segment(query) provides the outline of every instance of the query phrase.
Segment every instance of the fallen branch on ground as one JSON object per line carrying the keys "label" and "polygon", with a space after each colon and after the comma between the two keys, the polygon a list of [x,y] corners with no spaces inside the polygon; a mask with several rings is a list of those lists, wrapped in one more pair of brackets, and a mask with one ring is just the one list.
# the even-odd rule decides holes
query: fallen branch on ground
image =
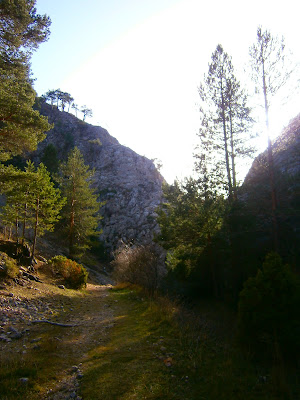
{"label": "fallen branch on ground", "polygon": [[35,320],[30,322],[35,323],[46,323],[57,326],[64,327],[74,327],[77,325],[71,324],[66,324],[54,322],[47,320]]}

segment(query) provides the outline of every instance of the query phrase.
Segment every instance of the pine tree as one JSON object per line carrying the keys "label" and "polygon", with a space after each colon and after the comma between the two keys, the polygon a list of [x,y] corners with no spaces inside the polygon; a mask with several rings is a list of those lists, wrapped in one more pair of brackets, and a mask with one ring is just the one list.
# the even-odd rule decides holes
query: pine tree
{"label": "pine tree", "polygon": [[79,150],[76,146],[70,153],[66,163],[62,165],[60,182],[63,195],[67,198],[67,202],[63,210],[63,223],[65,226],[68,239],[69,250],[70,256],[79,255],[83,253],[89,246],[89,238],[95,234],[98,224],[100,220],[99,211],[101,204],[97,202],[97,198],[90,186],[92,182],[94,171],[89,169],[89,166],[85,165],[83,157]]}
{"label": "pine tree", "polygon": [[[162,247],[168,250],[167,257],[167,264],[170,270],[176,274],[182,279],[187,279],[190,274],[200,269],[209,271],[205,274],[210,276],[210,283],[214,296],[218,298],[218,283],[213,254],[212,243],[214,236],[218,233],[221,228],[224,215],[225,204],[223,198],[217,195],[214,196],[207,188],[206,182],[201,182],[190,178],[181,183],[176,182],[172,186],[164,186],[164,195],[165,201],[158,210],[158,216],[157,220],[160,227],[160,233],[156,239]],[[206,264],[199,261],[205,252],[208,254],[208,260]]]}
{"label": "pine tree", "polygon": [[85,105],[81,107],[81,111],[83,114],[83,121],[85,121],[86,117],[87,117],[91,118],[93,115],[92,109],[87,108],[87,106]]}
{"label": "pine tree", "polygon": [[0,2],[0,126],[0,161],[9,159],[11,156],[20,154],[25,151],[30,151],[35,149],[38,142],[45,138],[44,133],[51,128],[46,118],[42,116],[36,111],[32,107],[34,103],[36,94],[32,87],[32,82],[30,76],[30,55],[38,46],[42,41],[46,40],[49,34],[49,29],[50,21],[48,17],[39,15],[36,12],[34,0],[18,0],[14,1],[4,0]]}
{"label": "pine tree", "polygon": [[[24,206],[26,203],[27,191],[31,184],[33,179],[23,171],[19,170],[11,165],[7,167],[1,167],[0,179],[2,182],[1,193],[5,195],[6,199],[6,203],[1,212],[1,218],[3,222],[7,225],[15,227],[15,237],[18,244],[19,240],[19,223],[23,220]],[[24,234],[24,227],[23,229],[23,236]]]}
{"label": "pine tree", "polygon": [[201,116],[201,123],[198,134],[199,142],[195,149],[196,151],[194,155],[195,161],[194,167],[197,174],[197,182],[201,185],[205,198],[208,199],[215,196],[218,192],[222,192],[228,186],[224,183],[226,180],[223,165],[224,164],[222,156],[216,158],[216,153],[219,154],[219,148],[215,142],[215,132],[211,121],[213,117],[210,110],[204,111],[202,107],[200,110]]}
{"label": "pine tree", "polygon": [[[204,153],[206,156],[206,162],[215,173],[218,169],[217,180],[220,186],[225,185],[229,199],[237,199],[236,157],[252,154],[253,150],[248,144],[250,135],[249,129],[253,121],[250,115],[251,110],[247,105],[247,96],[234,74],[234,70],[230,56],[224,51],[221,45],[218,45],[215,51],[212,55],[212,60],[209,66],[208,74],[204,76],[203,82],[199,87],[199,94],[201,101],[201,106],[200,110],[201,118],[201,126],[199,134],[203,148],[199,146],[200,158]],[[213,164],[217,165],[217,169],[213,168]]]}
{"label": "pine tree", "polygon": [[278,250],[278,224],[276,212],[277,212],[277,198],[275,180],[275,175],[273,161],[273,154],[272,143],[269,130],[269,112],[271,99],[286,83],[293,71],[290,65],[287,68],[285,43],[283,37],[280,39],[271,35],[271,33],[267,30],[263,32],[261,27],[257,28],[257,39],[255,44],[248,50],[251,58],[252,78],[255,84],[257,92],[262,93],[265,113],[266,132],[268,149],[268,157],[269,179],[271,191],[271,203],[272,207],[271,211],[272,217],[273,244],[274,250]]}
{"label": "pine tree", "polygon": [[57,91],[55,90],[48,90],[43,96],[42,94],[42,98],[46,101],[50,101],[51,106],[53,107],[55,100],[56,102],[57,96]]}
{"label": "pine tree", "polygon": [[31,189],[36,180],[35,173],[35,169],[34,165],[31,161],[27,161],[27,164],[25,168],[25,185],[21,188],[20,193],[22,197],[23,207],[21,208],[22,212],[22,245],[24,245],[25,238],[25,234],[27,226],[28,215],[33,205],[33,200],[31,194]]}
{"label": "pine tree", "polygon": [[16,241],[19,242],[19,225],[22,224],[22,244],[24,244],[24,240],[26,233],[26,229],[33,228],[34,232],[33,236],[32,257],[34,256],[37,238],[45,233],[45,231],[52,231],[56,222],[60,219],[60,211],[65,202],[61,197],[60,190],[55,188],[49,173],[44,165],[41,163],[36,171],[32,162],[28,162],[25,171],[21,171],[11,166],[0,169],[2,172],[1,176],[4,183],[1,192],[5,194],[6,198],[6,204],[2,210],[2,221],[10,224],[14,223],[15,227]]}
{"label": "pine tree", "polygon": [[36,4],[36,0],[1,0],[0,7],[0,50],[2,54],[4,52],[12,56],[17,54],[26,54],[30,53],[38,47],[39,43],[44,42],[48,37],[50,33],[49,28],[51,22],[48,16],[37,14],[35,6]]}
{"label": "pine tree", "polygon": [[55,223],[60,219],[60,212],[65,202],[65,198],[61,198],[60,190],[54,186],[49,173],[44,165],[41,162],[35,174],[35,179],[30,189],[31,205],[31,219],[34,230],[32,253],[32,257],[34,257],[36,245],[37,237],[43,235],[47,231],[53,231]]}
{"label": "pine tree", "polygon": [[50,143],[44,148],[43,155],[41,159],[41,160],[51,174],[54,174],[58,172],[59,166],[59,162],[57,149],[55,145],[51,143]]}
{"label": "pine tree", "polygon": [[72,110],[73,108],[75,112],[75,116],[77,117],[77,113],[79,110],[78,104],[74,103],[72,105]]}

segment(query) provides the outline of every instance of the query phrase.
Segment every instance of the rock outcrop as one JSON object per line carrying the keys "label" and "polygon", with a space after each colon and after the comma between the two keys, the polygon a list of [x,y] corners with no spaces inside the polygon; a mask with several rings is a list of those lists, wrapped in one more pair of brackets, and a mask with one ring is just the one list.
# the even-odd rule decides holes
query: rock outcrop
{"label": "rock outcrop", "polygon": [[50,144],[54,146],[59,160],[65,160],[72,147],[77,146],[82,153],[86,164],[95,169],[95,179],[94,183],[95,191],[99,194],[100,200],[106,202],[101,211],[103,218],[101,224],[103,231],[100,237],[110,251],[118,247],[122,240],[127,243],[131,241],[144,244],[152,241],[153,233],[157,231],[156,215],[155,211],[161,200],[163,178],[156,169],[152,161],[136,153],[132,150],[122,145],[104,129],[98,126],[93,126],[78,119],[74,115],[61,111],[45,103],[41,107],[41,114],[48,116],[49,122],[54,124],[53,129],[47,133],[47,138],[39,144],[38,148],[31,158],[38,162],[42,160],[46,150]]}
{"label": "rock outcrop", "polygon": [[[299,225],[300,227],[300,114],[292,120],[273,144],[273,155],[275,184],[278,206],[276,211],[280,243],[280,247],[283,248],[283,252],[299,254],[300,232]],[[269,173],[266,150],[255,159],[245,179],[242,189],[242,198],[258,221],[259,227],[259,231],[264,231],[263,235],[271,231],[271,193]]]}
{"label": "rock outcrop", "polygon": [[[275,170],[281,174],[291,177],[299,175],[300,171],[300,114],[292,119],[274,143],[273,146],[273,158]],[[245,185],[253,184],[261,173],[265,168],[267,161],[267,149],[255,159],[245,179]]]}
{"label": "rock outcrop", "polygon": [[[275,177],[275,183],[278,199],[278,203],[279,207],[283,205],[290,205],[299,199],[300,185],[299,176],[300,178],[300,114],[292,120],[273,144],[273,158]],[[243,186],[246,193],[251,194],[256,198],[258,194],[262,197],[267,197],[270,205],[271,194],[269,175],[269,171],[267,159],[267,149],[254,160],[254,161],[245,179]]]}

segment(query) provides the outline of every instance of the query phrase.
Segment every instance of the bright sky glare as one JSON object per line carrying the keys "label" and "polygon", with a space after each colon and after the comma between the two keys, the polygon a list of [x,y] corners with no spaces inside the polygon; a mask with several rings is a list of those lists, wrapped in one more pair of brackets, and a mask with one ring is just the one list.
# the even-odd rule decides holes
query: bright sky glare
{"label": "bright sky glare", "polygon": [[[52,21],[50,40],[39,47],[32,60],[32,68],[36,90],[40,96],[50,89],[60,89],[71,94],[78,105],[86,105],[93,110],[93,118],[87,121],[103,127],[122,144],[147,157],[161,159],[163,166],[161,172],[168,182],[191,174],[193,167],[193,155],[199,127],[198,97],[197,88],[207,70],[211,55],[219,42],[231,56],[240,80],[246,80],[243,69],[248,59],[248,49],[255,40],[257,26],[261,24],[264,29],[270,29],[273,34],[285,37],[287,46],[293,51],[295,60],[300,61],[299,39],[300,29],[298,21],[299,4],[297,0],[254,0],[247,2],[236,0],[217,0],[213,1],[187,0],[37,0],[37,12],[49,15]],[[271,117],[273,136],[277,136],[290,119],[300,112],[296,97],[292,96],[287,106],[275,105]],[[266,138],[260,138],[259,150],[266,148]],[[251,164],[250,160],[246,168],[241,168],[241,178]]]}

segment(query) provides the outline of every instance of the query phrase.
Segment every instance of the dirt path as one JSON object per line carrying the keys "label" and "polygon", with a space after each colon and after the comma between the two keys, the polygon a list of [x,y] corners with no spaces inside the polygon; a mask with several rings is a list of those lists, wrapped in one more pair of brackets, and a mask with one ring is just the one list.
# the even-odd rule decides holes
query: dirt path
{"label": "dirt path", "polygon": [[84,372],[82,368],[82,364],[88,356],[88,353],[94,348],[105,344],[109,339],[109,331],[114,325],[114,315],[112,306],[108,299],[108,287],[88,283],[85,297],[79,300],[73,300],[68,304],[69,310],[61,321],[63,323],[69,324],[74,326],[70,328],[60,328],[63,330],[60,335],[59,353],[59,357],[69,360],[68,366],[65,370],[65,373],[56,386],[48,392],[46,399],[62,399],[73,398],[81,399],[77,394],[80,384],[80,380],[83,376]]}
{"label": "dirt path", "polygon": [[[48,283],[29,282],[23,286],[18,285],[3,287],[0,293],[0,325],[2,338],[0,342],[1,349],[0,362],[1,367],[11,371],[11,378],[6,380],[4,387],[7,386],[6,396],[0,391],[0,400],[24,398],[56,400],[61,399],[75,399],[80,400],[79,392],[80,382],[84,374],[84,362],[92,350],[108,342],[110,329],[114,326],[114,304],[109,295],[109,285],[88,284],[84,292],[62,289]],[[51,324],[47,322],[36,322],[45,320],[59,325]]]}

